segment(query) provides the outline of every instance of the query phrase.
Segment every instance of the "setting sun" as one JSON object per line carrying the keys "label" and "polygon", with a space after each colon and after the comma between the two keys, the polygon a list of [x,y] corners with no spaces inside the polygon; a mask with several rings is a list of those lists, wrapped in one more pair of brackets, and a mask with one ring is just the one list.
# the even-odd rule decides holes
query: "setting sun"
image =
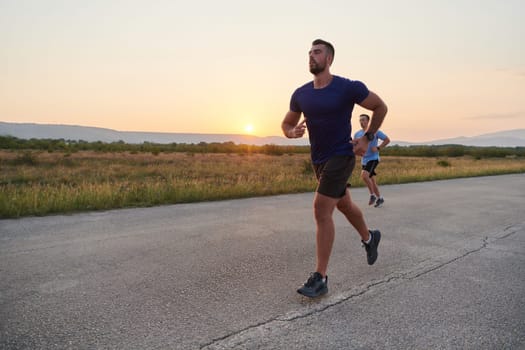
{"label": "setting sun", "polygon": [[249,134],[253,133],[254,132],[254,128],[253,125],[249,124],[244,127],[244,131]]}

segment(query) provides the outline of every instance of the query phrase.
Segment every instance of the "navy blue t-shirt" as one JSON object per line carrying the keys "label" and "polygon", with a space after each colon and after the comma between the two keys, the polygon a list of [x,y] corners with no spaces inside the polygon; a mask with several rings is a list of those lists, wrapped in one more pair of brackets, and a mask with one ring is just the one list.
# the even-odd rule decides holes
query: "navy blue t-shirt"
{"label": "navy blue t-shirt", "polygon": [[331,83],[323,89],[315,89],[312,81],[300,87],[293,93],[290,103],[290,110],[296,112],[305,114],[311,149],[311,156],[313,164],[319,164],[325,162],[334,155],[353,155],[353,146],[351,142],[351,126],[350,119],[355,104],[360,103],[368,96],[369,91],[363,82],[351,80],[334,75]]}

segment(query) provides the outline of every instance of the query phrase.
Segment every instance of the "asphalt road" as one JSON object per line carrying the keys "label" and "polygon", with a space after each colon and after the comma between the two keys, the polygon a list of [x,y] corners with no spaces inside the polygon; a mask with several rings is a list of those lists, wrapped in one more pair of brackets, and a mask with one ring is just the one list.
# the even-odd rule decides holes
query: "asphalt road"
{"label": "asphalt road", "polygon": [[361,188],[352,190],[354,200],[361,204],[369,225],[382,231],[379,260],[369,267],[358,236],[339,213],[335,214],[337,234],[329,270],[329,294],[317,300],[308,300],[295,292],[314,267],[314,226],[311,207],[312,193],[226,201],[0,221],[0,349],[525,349],[525,174],[519,174],[389,186],[382,186],[386,201],[383,208],[367,207],[367,192]]}

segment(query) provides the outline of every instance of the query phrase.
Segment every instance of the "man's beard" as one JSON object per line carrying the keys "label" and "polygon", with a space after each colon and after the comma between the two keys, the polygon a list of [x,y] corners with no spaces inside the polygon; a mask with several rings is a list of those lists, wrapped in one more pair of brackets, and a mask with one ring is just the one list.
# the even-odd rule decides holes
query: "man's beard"
{"label": "man's beard", "polygon": [[311,65],[310,66],[310,72],[315,75],[316,75],[323,72],[325,70],[326,66],[327,65],[321,65],[314,61],[313,63],[315,64]]}

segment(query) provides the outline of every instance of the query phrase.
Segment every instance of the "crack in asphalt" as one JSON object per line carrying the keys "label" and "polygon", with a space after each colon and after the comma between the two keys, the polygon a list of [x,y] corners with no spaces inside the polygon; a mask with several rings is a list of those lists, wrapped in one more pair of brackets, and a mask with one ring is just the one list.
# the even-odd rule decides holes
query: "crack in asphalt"
{"label": "crack in asphalt", "polygon": [[[357,287],[328,299],[325,303],[318,304],[304,312],[292,311],[287,313],[258,323],[214,339],[207,343],[201,345],[199,349],[231,349],[232,343],[220,344],[229,339],[235,342],[234,346],[240,346],[252,337],[242,337],[242,335],[248,335],[252,332],[265,332],[264,327],[271,330],[281,325],[319,313],[369,292],[374,287],[391,283],[392,281],[405,280],[411,281],[422,276],[433,272],[475,253],[487,248],[492,243],[507,238],[518,232],[522,225],[511,225],[504,228],[501,236],[496,235],[490,238],[486,235],[481,241],[482,245],[477,248],[469,250],[460,255],[448,260],[439,262],[430,266],[419,266],[428,260],[418,263],[414,269],[404,272],[395,272],[384,278],[369,283],[364,286]],[[241,339],[236,340],[235,337],[241,337]]]}

